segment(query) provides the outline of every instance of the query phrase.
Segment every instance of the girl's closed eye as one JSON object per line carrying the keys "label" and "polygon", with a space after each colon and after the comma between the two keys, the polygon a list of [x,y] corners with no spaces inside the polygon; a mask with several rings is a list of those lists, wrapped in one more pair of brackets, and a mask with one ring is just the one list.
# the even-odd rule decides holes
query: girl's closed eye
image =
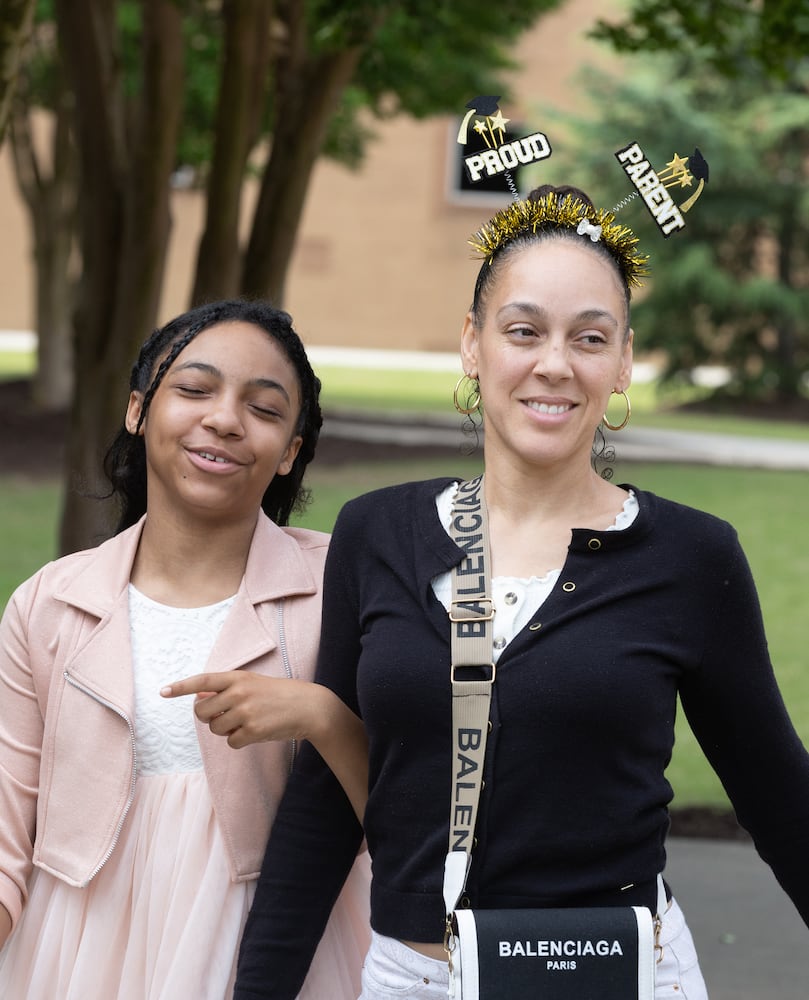
{"label": "girl's closed eye", "polygon": [[198,396],[209,394],[212,390],[212,386],[207,382],[192,374],[187,372],[183,373],[178,373],[174,378],[170,373],[166,380],[166,386],[184,395],[191,396]]}
{"label": "girl's closed eye", "polygon": [[282,417],[282,414],[278,408],[263,404],[252,403],[251,408],[258,416],[274,419]]}

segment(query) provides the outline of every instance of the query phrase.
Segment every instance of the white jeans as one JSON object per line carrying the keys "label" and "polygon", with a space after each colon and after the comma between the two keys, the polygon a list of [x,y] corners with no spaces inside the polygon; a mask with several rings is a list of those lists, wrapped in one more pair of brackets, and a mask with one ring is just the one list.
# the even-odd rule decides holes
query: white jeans
{"label": "white jeans", "polygon": [[[381,936],[373,932],[371,943],[362,972],[362,992],[359,1000],[394,1000],[398,998],[413,998],[417,1000],[447,1000],[448,970],[445,962],[424,956],[394,939]],[[662,956],[656,967],[655,1000],[708,1000],[707,990],[700,970],[694,944],[683,913],[674,898],[663,918],[660,938]]]}

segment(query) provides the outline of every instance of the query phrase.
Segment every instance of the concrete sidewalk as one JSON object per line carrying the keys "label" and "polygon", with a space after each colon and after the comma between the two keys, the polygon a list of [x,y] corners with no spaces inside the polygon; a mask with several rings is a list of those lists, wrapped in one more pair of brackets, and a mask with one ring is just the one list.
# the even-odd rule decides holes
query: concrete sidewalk
{"label": "concrete sidewalk", "polygon": [[[609,442],[615,447],[617,461],[673,462],[710,464],[753,468],[809,471],[809,425],[804,441],[775,438],[751,438],[734,435],[636,428],[630,426],[626,430],[608,434]],[[369,421],[367,414],[345,412],[331,413],[323,428],[324,435],[366,442],[388,442],[410,446],[429,445],[462,447],[469,442],[461,430],[459,417],[448,408],[446,416],[420,420],[407,414],[391,415]],[[453,353],[355,349],[335,347],[309,347],[308,352],[314,365],[345,365],[355,368],[383,368],[417,370],[435,370],[460,373],[459,357]],[[633,368],[633,382],[645,382],[656,378],[657,368],[651,364],[637,361]],[[722,382],[722,369],[707,366],[695,372],[696,381],[707,385]]]}
{"label": "concrete sidewalk", "polygon": [[[774,438],[756,438],[725,434],[634,428],[608,434],[608,443],[614,447],[617,461],[633,461],[720,465],[752,468],[809,471],[809,427],[806,441]],[[369,443],[387,443],[413,447],[424,446],[439,446],[461,450],[469,446],[469,438],[462,430],[460,417],[453,413],[442,417],[419,418],[409,414],[370,415],[366,412],[339,410],[329,412],[323,428],[323,436]],[[483,433],[480,429],[478,439],[482,443]]]}
{"label": "concrete sidewalk", "polygon": [[[617,460],[698,463],[768,469],[809,470],[809,424],[804,441],[778,438],[750,438],[737,435],[663,430],[628,427],[625,431],[608,433],[609,442],[615,447]],[[459,417],[448,406],[446,416],[420,420],[406,414],[392,415],[369,422],[367,415],[346,412],[331,414],[324,427],[324,434],[363,441],[390,442],[411,445],[462,445],[469,442],[462,434]],[[331,347],[309,347],[308,352],[314,365],[346,365],[354,368],[432,370],[460,373],[459,358],[455,353],[377,350]],[[711,365],[695,370],[695,381],[707,385],[719,384],[723,378],[722,370]],[[633,382],[647,382],[657,377],[657,368],[650,363],[636,362],[633,367]]]}
{"label": "concrete sidewalk", "polygon": [[670,838],[667,845],[668,857],[666,876],[691,928],[711,1000],[806,1000],[809,995],[809,932],[792,904],[752,846],[737,842],[691,838]]}
{"label": "concrete sidewalk", "polygon": [[754,468],[809,471],[809,426],[807,426],[807,441],[772,438],[757,438],[702,432],[667,431],[658,429],[628,428],[624,431],[610,434],[609,438],[616,450],[616,459],[630,461],[693,463]]}

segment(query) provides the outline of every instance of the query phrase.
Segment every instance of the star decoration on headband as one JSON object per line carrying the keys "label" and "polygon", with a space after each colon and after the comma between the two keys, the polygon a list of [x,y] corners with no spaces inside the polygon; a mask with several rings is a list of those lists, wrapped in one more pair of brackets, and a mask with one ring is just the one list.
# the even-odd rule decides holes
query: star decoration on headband
{"label": "star decoration on headband", "polygon": [[491,125],[488,120],[477,120],[473,128],[478,134],[482,136],[487,145],[491,148],[492,144],[489,139],[486,131],[491,132]]}
{"label": "star decoration on headband", "polygon": [[551,193],[537,200],[529,199],[514,202],[499,212],[476,232],[468,241],[474,250],[490,263],[499,249],[523,234],[569,229],[578,234],[588,236],[592,242],[602,242],[615,260],[628,286],[638,286],[643,283],[640,279],[648,275],[648,257],[637,250],[638,239],[629,228],[615,222],[615,214],[603,209],[594,210],[579,199],[569,194],[562,199]]}
{"label": "star decoration on headband", "polygon": [[[702,193],[709,178],[709,165],[697,146],[693,154],[685,158],[675,153],[663,170],[656,172],[638,143],[633,142],[614,153],[625,173],[635,188],[634,194],[617,205],[615,211],[634,197],[640,195],[663,236],[667,238],[674,232],[681,230],[686,225],[683,217],[693,206]],[[669,188],[691,188],[695,179],[699,182],[697,189],[687,200],[677,205],[669,192]]]}
{"label": "star decoration on headband", "polygon": [[466,146],[471,120],[479,115],[470,128],[484,140],[486,148],[465,156],[463,160],[465,170],[471,183],[476,183],[487,177],[504,175],[515,198],[520,197],[509,171],[521,165],[539,161],[551,155],[551,148],[546,136],[540,132],[508,142],[506,140],[506,126],[510,120],[504,116],[498,105],[499,95],[481,95],[467,102],[467,112],[460,125],[456,142]]}
{"label": "star decoration on headband", "polygon": [[[687,169],[688,161],[687,157],[684,158],[675,153],[672,159],[666,165],[671,177],[675,178],[673,184],[679,182],[680,186],[685,187],[691,184],[693,179],[689,174]],[[662,178],[664,171],[658,172],[658,177]]]}
{"label": "star decoration on headband", "polygon": [[495,115],[490,117],[490,120],[492,128],[500,132],[501,138],[501,142],[504,141],[505,125],[511,120],[506,118],[505,119],[499,107]]}

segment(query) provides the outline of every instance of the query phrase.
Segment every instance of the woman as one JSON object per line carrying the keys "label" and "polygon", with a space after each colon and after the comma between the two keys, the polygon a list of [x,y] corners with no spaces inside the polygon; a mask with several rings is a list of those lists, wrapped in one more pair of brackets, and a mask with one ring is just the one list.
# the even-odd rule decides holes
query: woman
{"label": "woman", "polygon": [[[102,546],[49,563],[16,591],[2,620],[0,651],[0,948],[0,996],[30,1000],[198,998],[222,1000],[232,994],[237,946],[272,820],[298,746],[290,737],[309,738],[346,779],[351,796],[364,786],[360,722],[326,689],[311,683],[320,617],[320,587],[328,537],[283,525],[304,496],[302,481],[321,427],[318,383],[288,316],[264,303],[233,300],[199,307],[170,322],[147,339],[133,368],[125,423],[106,458],[106,470],[123,505],[118,534]],[[301,997],[354,999],[366,937],[367,876],[360,865],[348,884]],[[206,665],[213,681],[204,708],[222,701],[208,728],[197,721],[187,699],[171,700],[172,682]]]}
{"label": "woman", "polygon": [[[466,411],[479,400],[484,414],[484,494],[489,516],[493,586],[495,679],[479,813],[463,905],[481,908],[636,905],[662,911],[655,996],[699,1000],[707,995],[683,914],[671,897],[657,907],[656,878],[663,871],[671,789],[663,774],[672,753],[677,695],[702,746],[723,781],[739,816],[805,921],[809,921],[809,758],[790,722],[771,670],[755,588],[735,533],[727,523],[632,487],[614,485],[594,472],[591,447],[612,393],[626,394],[633,365],[628,295],[645,269],[633,235],[576,189],[542,189],[495,216],[472,240],[484,257],[460,342],[463,367],[473,386]],[[335,527],[326,567],[322,647],[316,676],[362,716],[370,743],[369,796],[363,824],[373,864],[371,900],[372,945],[364,967],[362,1000],[445,997],[448,986],[442,891],[450,812],[450,572],[464,555],[447,533],[457,479],[441,479],[384,489],[346,504]],[[235,997],[291,1000],[297,989],[333,896],[349,869],[362,834],[334,779],[312,753],[305,750],[275,822],[242,944]]]}

